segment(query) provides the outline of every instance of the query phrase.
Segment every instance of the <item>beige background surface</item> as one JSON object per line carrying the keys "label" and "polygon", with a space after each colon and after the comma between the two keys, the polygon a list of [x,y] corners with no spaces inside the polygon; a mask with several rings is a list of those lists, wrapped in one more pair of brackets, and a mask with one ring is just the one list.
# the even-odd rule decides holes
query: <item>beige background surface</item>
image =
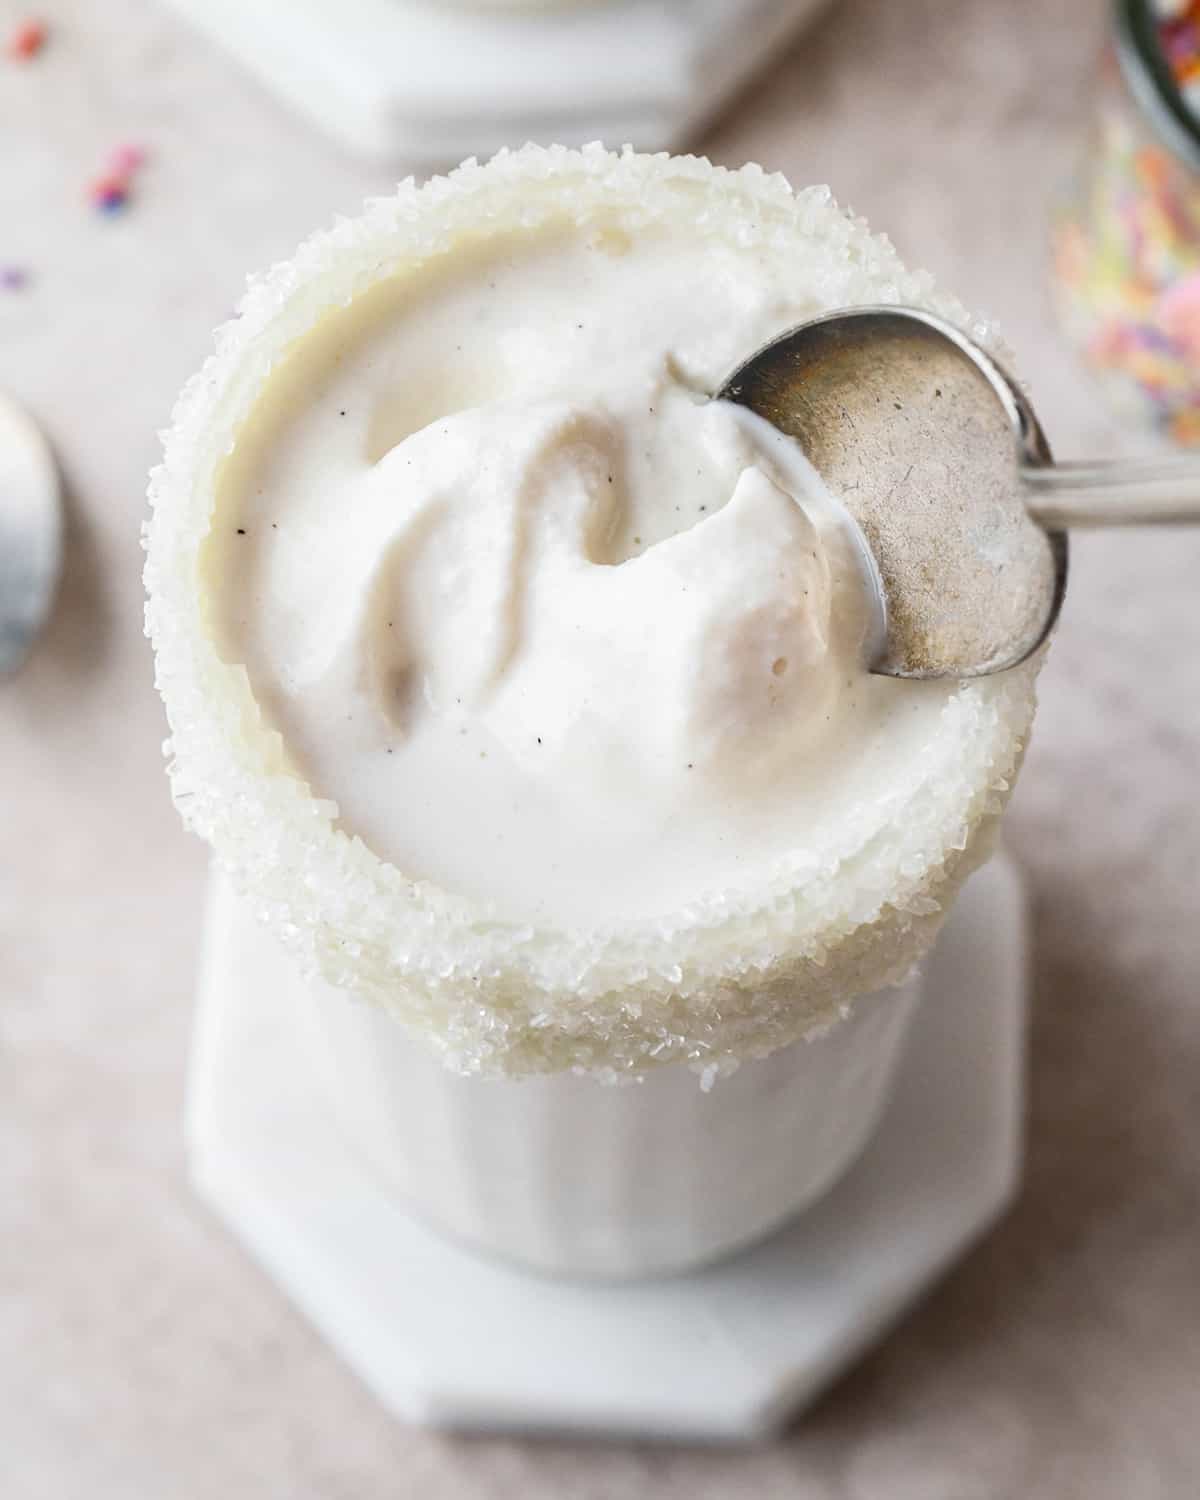
{"label": "beige background surface", "polygon": [[[443,1438],[389,1421],[187,1191],[179,1125],[204,859],[168,806],[158,748],[164,731],[140,627],[138,528],[156,429],[250,270],[287,253],[302,234],[388,184],[300,126],[150,0],[56,0],[54,44],[36,68],[0,68],[0,263],[26,262],[37,279],[24,296],[0,296],[0,384],[29,403],[55,439],[71,489],[70,552],[61,610],[35,661],[0,693],[0,1492],[7,1500],[451,1497],[797,1497],[821,1500],[976,1500],[1023,1495],[1152,1500],[1200,1492],[1200,798],[1200,614],[1195,605],[1200,536],[1097,537],[1079,543],[1069,609],[1046,677],[1039,730],[1011,826],[1036,894],[1036,990],[1027,1185],[1014,1212],[932,1296],[785,1441],[743,1454]],[[1104,452],[1121,443],[1052,327],[1044,287],[1044,215],[1082,127],[1103,0],[836,0],[828,16],[702,142],[721,161],[755,158],[801,182],[824,180],[974,305],[1002,319],[1061,453]],[[154,152],[134,207],[113,222],[92,215],[83,192],[107,149],[129,137]],[[25,7],[0,0],[0,23]]]}

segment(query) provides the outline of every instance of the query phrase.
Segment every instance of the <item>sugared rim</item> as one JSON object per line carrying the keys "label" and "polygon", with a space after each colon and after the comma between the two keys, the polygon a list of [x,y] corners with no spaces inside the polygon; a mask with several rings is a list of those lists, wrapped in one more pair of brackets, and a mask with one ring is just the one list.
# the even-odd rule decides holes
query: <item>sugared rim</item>
{"label": "sugared rim", "polygon": [[237,316],[217,332],[215,352],[181,392],[150,487],[152,516],[146,528],[147,627],[172,734],[167,750],[175,800],[187,825],[206,839],[258,913],[309,972],[387,1008],[463,1072],[512,1074],[573,1068],[608,1076],[682,1058],[718,1071],[833,1023],[852,997],[903,977],[927,946],[1011,785],[1032,715],[1035,665],[958,688],[948,699],[938,733],[919,766],[847,827],[845,841],[820,861],[798,855],[751,893],[711,894],[667,918],[578,932],[505,921],[429,883],[411,880],[336,826],[333,805],[319,800],[288,766],[277,734],[262,720],[244,669],[221,661],[207,627],[201,561],[223,463],[267,378],[289,347],[323,315],[383,279],[448,250],[463,236],[533,229],[548,220],[618,219],[629,230],[661,221],[734,245],[775,244],[802,256],[832,306],[884,301],[922,306],[995,345],[991,331],[902,265],[889,243],[841,212],[823,187],[794,194],[784,178],[751,166],[732,172],[697,158],[530,146],[399,191],[304,242],[293,258],[251,282]]}

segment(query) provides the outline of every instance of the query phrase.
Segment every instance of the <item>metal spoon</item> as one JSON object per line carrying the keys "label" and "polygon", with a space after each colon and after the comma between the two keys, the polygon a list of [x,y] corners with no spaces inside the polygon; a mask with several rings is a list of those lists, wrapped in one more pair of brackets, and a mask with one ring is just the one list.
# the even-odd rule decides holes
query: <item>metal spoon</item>
{"label": "metal spoon", "polygon": [[918,678],[983,676],[1026,660],[1048,636],[1062,607],[1067,575],[1067,527],[1200,522],[1200,462],[1184,460],[1055,465],[1035,414],[1021,389],[985,351],[955,327],[928,313],[896,306],[851,309],[803,324],[758,351],[729,377],[716,396],[746,406],[798,442],[831,491],[858,522],[877,565],[886,619],[880,647],[869,667],[878,674]]}
{"label": "metal spoon", "polygon": [[35,423],[14,402],[0,395],[0,676],[15,671],[25,658],[49,615],[61,566],[62,519],[59,477],[49,446]]}

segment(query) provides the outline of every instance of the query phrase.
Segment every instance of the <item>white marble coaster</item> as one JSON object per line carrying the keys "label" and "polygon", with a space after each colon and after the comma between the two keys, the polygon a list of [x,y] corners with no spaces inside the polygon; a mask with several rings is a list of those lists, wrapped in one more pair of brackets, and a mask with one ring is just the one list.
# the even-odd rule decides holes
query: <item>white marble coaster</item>
{"label": "white marble coaster", "polygon": [[[679,1277],[636,1283],[574,1283],[530,1275],[449,1243],[410,1218],[330,1129],[307,1075],[302,1041],[280,1000],[288,977],[279,955],[280,985],[237,996],[203,984],[193,1066],[190,1132],[194,1178],[199,1191],[386,1406],[405,1418],[461,1428],[559,1430],[673,1439],[747,1440],[785,1421],[849,1364],[973,1241],[1009,1201],[1018,1177],[1023,1069],[1026,946],[1020,884],[1010,863],[998,859],[970,882],[928,968],[928,989],[880,1132],[849,1175],[815,1208],[769,1240],[723,1264]],[[266,974],[270,939],[234,928],[244,919],[221,898],[210,913],[210,955],[232,940],[265,945],[255,967]]]}
{"label": "white marble coaster", "polygon": [[527,141],[578,145],[594,139],[652,150],[675,148],[737,91],[826,0],[601,0],[544,8],[466,7],[445,0],[194,0],[171,2],[300,113],[356,152],[413,168],[441,167]]}

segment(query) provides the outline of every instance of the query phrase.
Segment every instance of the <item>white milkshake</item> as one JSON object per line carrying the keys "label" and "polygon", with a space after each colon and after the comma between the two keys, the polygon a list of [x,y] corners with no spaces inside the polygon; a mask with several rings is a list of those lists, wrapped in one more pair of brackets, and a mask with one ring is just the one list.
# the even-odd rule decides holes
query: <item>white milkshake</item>
{"label": "white milkshake", "polygon": [[[838,306],[891,300],[926,306],[965,325],[965,314],[817,191],[795,196],[780,179],[695,161],[528,148],[374,205],[259,282],[180,406],[153,491],[148,616],[173,732],[174,784],[185,818],[213,844],[236,889],[295,957],[298,987],[315,1003],[352,1132],[407,1191],[460,1233],[548,1265],[627,1270],[704,1258],[759,1231],[827,1184],[859,1148],[885,1097],[909,1002],[855,999],[908,975],[985,842],[1016,771],[1032,712],[1033,666],[961,685],[872,678],[863,665],[875,608],[853,528],[795,449],[758,420],[708,396],[750,351],[798,321]],[[597,1110],[586,1074],[644,1080],[632,1119],[653,1135],[660,1184],[712,1157],[730,1208],[688,1226],[677,1198],[641,1181],[631,1222],[560,1234],[549,1252],[527,1230],[551,1214],[563,1162],[539,1175],[549,1115],[572,1137],[577,1170],[604,1175],[650,1171],[638,1142],[600,1125],[625,1094]],[[503,1136],[528,1214],[447,1211],[444,1141],[422,1183],[411,1143],[450,1107],[460,1122],[445,1138],[470,1143],[473,1095],[489,1141]],[[787,1187],[743,1202],[732,1157],[754,1148],[753,1081],[698,1113],[679,1109],[676,1073],[697,1072],[704,1084],[775,1054],[760,1139],[778,1154],[791,1130],[808,1140]],[[537,1097],[516,1082],[438,1082],[437,1057],[459,1072],[506,1080],[550,1073]],[[483,1138],[491,1203],[506,1172]],[[345,1004],[335,989],[375,1004],[379,1017]],[[664,1118],[649,1104],[659,1069]]]}
{"label": "white milkshake", "polygon": [[424,271],[363,324],[352,308],[297,353],[267,390],[239,443],[235,470],[220,491],[210,545],[222,655],[247,667],[251,685],[306,781],[339,807],[339,824],[408,876],[436,882],[498,917],[586,929],[672,914],[696,901],[765,890],[840,849],[880,787],[917,762],[953,688],[869,676],[862,663],[871,607],[852,539],[798,450],[743,410],[707,398],[740,355],[814,310],[787,252],[741,257],[735,247],[697,245],[686,225],[629,236],[591,226],[506,238]]}

